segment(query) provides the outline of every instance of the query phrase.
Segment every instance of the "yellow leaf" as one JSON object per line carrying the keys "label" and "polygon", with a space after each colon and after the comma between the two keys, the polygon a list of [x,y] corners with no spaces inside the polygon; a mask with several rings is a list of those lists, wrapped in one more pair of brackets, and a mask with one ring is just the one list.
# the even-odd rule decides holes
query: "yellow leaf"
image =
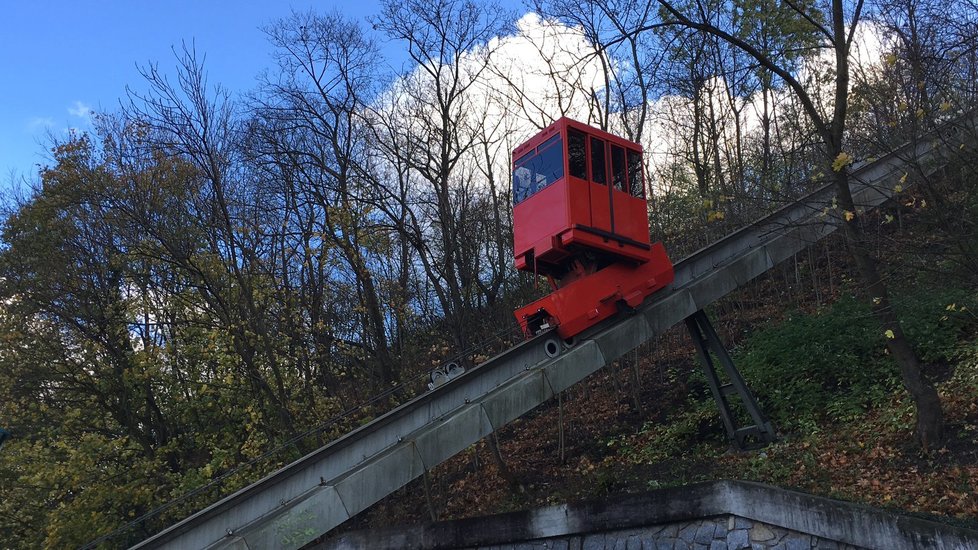
{"label": "yellow leaf", "polygon": [[941,111],[945,112],[951,110],[952,106],[952,105],[949,101],[945,101],[941,103],[940,107]]}
{"label": "yellow leaf", "polygon": [[883,223],[890,223],[894,221],[894,216],[887,214],[885,217],[885,222]]}
{"label": "yellow leaf", "polygon": [[955,311],[956,309],[956,303],[949,304],[946,308],[947,311]]}
{"label": "yellow leaf", "polygon": [[845,219],[847,222],[852,220],[855,216],[856,215],[852,212],[847,210],[845,210],[843,214]]}
{"label": "yellow leaf", "polygon": [[901,185],[905,183],[908,176],[908,174],[906,171],[899,181]]}
{"label": "yellow leaf", "polygon": [[918,118],[923,118],[925,113],[924,109],[922,108],[918,108],[916,112],[917,119]]}
{"label": "yellow leaf", "polygon": [[881,297],[874,297],[873,300],[872,299],[874,305],[879,305],[881,302]]}
{"label": "yellow leaf", "polygon": [[907,102],[905,101],[901,101],[898,105],[897,107],[898,111],[904,111],[908,110],[909,106]]}
{"label": "yellow leaf", "polygon": [[835,172],[839,172],[844,168],[852,163],[854,159],[848,154],[844,152],[840,152],[839,154],[833,162],[832,167]]}
{"label": "yellow leaf", "polygon": [[901,193],[903,190],[903,186],[898,184],[894,187],[894,191],[897,193]]}
{"label": "yellow leaf", "polygon": [[884,58],[886,65],[891,66],[895,65],[898,59],[897,55],[894,53],[888,53]]}
{"label": "yellow leaf", "polygon": [[884,333],[885,337],[889,339],[894,339],[895,337],[894,333],[891,329],[887,329]]}
{"label": "yellow leaf", "polygon": [[927,204],[925,199],[922,199],[920,205],[921,208],[926,208]]}

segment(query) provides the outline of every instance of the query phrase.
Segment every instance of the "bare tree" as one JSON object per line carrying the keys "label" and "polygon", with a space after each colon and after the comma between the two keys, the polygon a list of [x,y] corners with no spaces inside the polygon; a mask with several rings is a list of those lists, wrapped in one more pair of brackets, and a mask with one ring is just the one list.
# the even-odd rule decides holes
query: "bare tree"
{"label": "bare tree", "polygon": [[297,228],[301,249],[313,252],[299,267],[303,277],[320,289],[320,295],[307,296],[313,301],[307,308],[314,340],[322,340],[336,320],[321,318],[323,299],[337,299],[343,295],[325,296],[324,278],[331,279],[331,290],[337,291],[336,272],[326,267],[335,259],[349,274],[350,300],[359,306],[348,311],[358,322],[357,334],[342,339],[348,344],[363,350],[376,365],[374,379],[387,386],[397,378],[397,360],[391,355],[388,322],[381,289],[372,265],[386,257],[387,238],[363,197],[370,189],[363,176],[368,134],[361,112],[377,91],[379,53],[374,45],[359,26],[337,15],[321,16],[311,14],[296,14],[266,30],[277,51],[278,73],[266,78],[262,94],[258,99],[258,120],[253,127],[255,160],[280,184],[282,196],[295,195],[286,202],[301,222]]}
{"label": "bare tree", "polygon": [[[387,210],[389,215],[405,215],[406,219],[396,220],[396,226],[415,248],[458,347],[467,349],[479,274],[473,243],[478,237],[468,223],[476,181],[474,169],[463,162],[476,146],[477,135],[471,131],[470,115],[477,112],[480,99],[469,93],[488,66],[491,52],[488,41],[502,32],[500,9],[461,0],[438,0],[434,2],[386,0],[374,26],[393,39],[403,41],[416,67],[413,72],[402,77],[390,93],[386,114],[379,108],[375,117],[377,142],[394,164],[406,167],[400,173],[423,187],[408,190],[413,194],[409,204]],[[409,198],[390,194],[389,199],[398,200]]]}
{"label": "bare tree", "polygon": [[174,228],[162,233],[171,259],[196,278],[200,297],[232,335],[235,352],[240,358],[244,376],[255,387],[256,395],[261,396],[278,430],[291,434],[295,428],[290,406],[291,394],[286,369],[276,352],[274,308],[268,305],[269,296],[263,292],[262,244],[256,240],[267,213],[256,187],[249,185],[240,153],[240,128],[235,104],[221,87],[209,88],[203,64],[192,48],[185,48],[178,58],[179,64],[175,84],[155,64],[145,68],[142,73],[150,87],[146,93],[130,92],[130,101],[122,113],[129,126],[145,129],[145,142],[162,153],[184,159],[198,174],[202,188],[193,190],[188,196],[193,214],[187,221],[199,229],[206,247],[187,249]]}

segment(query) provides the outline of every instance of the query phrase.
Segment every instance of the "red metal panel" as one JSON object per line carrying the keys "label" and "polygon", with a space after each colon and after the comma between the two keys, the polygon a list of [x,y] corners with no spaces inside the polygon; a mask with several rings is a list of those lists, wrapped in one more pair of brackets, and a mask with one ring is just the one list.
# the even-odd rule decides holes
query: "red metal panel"
{"label": "red metal panel", "polygon": [[[528,252],[543,239],[549,239],[568,227],[568,186],[566,179],[545,188],[532,197],[514,206],[514,252],[517,257],[522,256]],[[538,259],[546,250],[536,250],[535,253]]]}
{"label": "red metal panel", "polygon": [[636,198],[627,193],[614,190],[615,221],[616,233],[635,241],[646,244],[650,244],[649,226],[647,204],[644,198]]}
{"label": "red metal panel", "polygon": [[611,216],[611,204],[608,187],[607,185],[593,183],[589,183],[589,198],[591,223],[590,227],[610,233],[612,231]]}
{"label": "red metal panel", "polygon": [[585,180],[581,180],[573,177],[568,177],[568,218],[566,223],[564,229],[578,225],[583,225],[588,226],[592,224],[588,198],[590,183]]}

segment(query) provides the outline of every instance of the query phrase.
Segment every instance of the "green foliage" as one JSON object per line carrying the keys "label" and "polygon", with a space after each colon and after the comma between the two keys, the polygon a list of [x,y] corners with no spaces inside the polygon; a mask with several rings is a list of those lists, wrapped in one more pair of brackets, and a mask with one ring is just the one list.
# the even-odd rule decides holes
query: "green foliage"
{"label": "green foliage", "polygon": [[851,297],[845,297],[829,308],[814,315],[796,314],[779,326],[755,332],[734,360],[757,395],[762,407],[781,431],[814,430],[822,418],[842,419],[857,414],[886,397],[899,383],[897,370],[884,356],[884,342],[877,323],[872,317],[869,307]]}
{"label": "green foliage", "polygon": [[[897,368],[886,354],[884,337],[868,306],[852,297],[844,297],[828,308],[813,315],[796,314],[779,326],[755,332],[734,359],[757,395],[762,407],[781,431],[810,433],[818,430],[825,421],[851,420],[887,399],[900,384]],[[951,358],[958,346],[961,333],[969,325],[968,292],[961,289],[934,289],[918,288],[900,293],[896,306],[908,337],[925,363],[941,363]],[[958,310],[965,305],[965,311],[947,311],[952,304]]]}
{"label": "green foliage", "polygon": [[640,429],[640,441],[652,441],[648,444],[637,444],[631,436],[621,436],[610,439],[605,445],[617,448],[617,454],[632,462],[651,464],[695,456],[699,458],[710,456],[715,450],[715,446],[703,445],[703,441],[717,443],[711,436],[722,434],[723,428],[713,401],[703,398],[691,400],[689,409],[680,411],[665,424],[647,423]]}
{"label": "green foliage", "polygon": [[901,293],[902,299],[896,306],[904,331],[916,350],[921,360],[927,363],[945,363],[959,354],[961,336],[978,327],[978,318],[975,313],[978,303],[978,298],[973,291],[962,288],[936,288],[918,287],[911,291],[907,289]]}

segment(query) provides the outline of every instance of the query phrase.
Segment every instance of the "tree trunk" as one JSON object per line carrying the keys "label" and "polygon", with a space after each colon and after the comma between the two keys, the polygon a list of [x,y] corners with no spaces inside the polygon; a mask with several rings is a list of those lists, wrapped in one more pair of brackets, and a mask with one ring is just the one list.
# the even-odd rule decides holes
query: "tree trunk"
{"label": "tree trunk", "polygon": [[[871,300],[873,313],[886,339],[887,348],[899,368],[902,381],[915,403],[917,412],[915,438],[925,450],[941,448],[944,438],[944,416],[938,393],[932,384],[923,377],[920,359],[906,338],[889,298],[886,286],[878,271],[876,261],[870,253],[866,236],[859,224],[859,216],[854,214],[851,219],[842,223],[848,248],[856,264],[867,298]],[[836,180],[840,207],[849,212],[856,212],[848,181],[848,175],[844,169],[837,173]]]}

